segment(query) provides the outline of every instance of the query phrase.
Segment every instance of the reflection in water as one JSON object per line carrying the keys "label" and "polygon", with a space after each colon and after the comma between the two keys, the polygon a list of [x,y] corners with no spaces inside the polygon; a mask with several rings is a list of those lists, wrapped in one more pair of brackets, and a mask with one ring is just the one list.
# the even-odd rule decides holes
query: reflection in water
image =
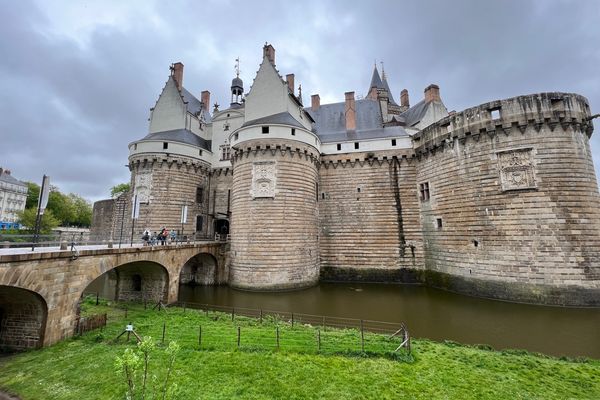
{"label": "reflection in water", "polygon": [[234,290],[226,286],[180,286],[180,301],[281,311],[395,322],[406,322],[412,336],[441,340],[447,339],[470,344],[488,344],[497,349],[518,348],[559,356],[586,356],[600,359],[600,309],[585,309],[539,306],[504,302],[464,296],[423,286],[384,284],[323,284],[306,290],[287,292],[250,292]]}

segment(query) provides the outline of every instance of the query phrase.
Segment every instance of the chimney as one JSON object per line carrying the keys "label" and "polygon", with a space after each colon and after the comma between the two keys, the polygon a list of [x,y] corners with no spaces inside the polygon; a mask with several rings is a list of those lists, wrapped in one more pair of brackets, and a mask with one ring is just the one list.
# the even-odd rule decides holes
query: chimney
{"label": "chimney", "polygon": [[181,92],[183,80],[183,71],[184,65],[180,62],[178,62],[173,64],[172,69],[172,74],[177,85],[178,90],[180,90]]}
{"label": "chimney", "polygon": [[356,130],[356,126],[355,103],[355,99],[354,92],[345,92],[345,110],[346,130]]}
{"label": "chimney", "polygon": [[263,57],[266,56],[271,63],[271,64],[275,65],[275,50],[273,46],[265,43],[264,47],[263,48]]}
{"label": "chimney", "polygon": [[409,102],[409,96],[408,91],[407,89],[403,89],[400,94],[401,104],[402,107],[410,107]]}
{"label": "chimney", "polygon": [[293,74],[287,74],[286,77],[286,81],[288,85],[290,91],[293,95],[295,93],[294,90],[294,81],[295,75]]}
{"label": "chimney", "polygon": [[210,92],[206,90],[201,92],[201,98],[202,108],[204,111],[208,111],[208,109],[210,101]]}
{"label": "chimney", "polygon": [[439,86],[435,84],[431,84],[424,90],[425,98],[425,102],[437,101],[441,101],[439,90]]}
{"label": "chimney", "polygon": [[312,111],[316,111],[319,109],[320,105],[320,98],[319,94],[316,94],[311,96],[311,109]]}

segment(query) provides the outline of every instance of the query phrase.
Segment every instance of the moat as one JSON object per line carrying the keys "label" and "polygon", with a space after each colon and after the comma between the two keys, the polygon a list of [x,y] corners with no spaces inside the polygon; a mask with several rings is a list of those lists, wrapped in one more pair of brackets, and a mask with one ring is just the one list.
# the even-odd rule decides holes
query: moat
{"label": "moat", "polygon": [[572,308],[541,306],[498,301],[464,296],[423,286],[409,285],[343,283],[337,284],[323,283],[318,286],[305,290],[288,292],[250,292],[234,290],[226,286],[180,286],[179,301],[218,305],[323,315],[406,323],[414,337],[429,338],[437,341],[450,340],[468,344],[487,344],[497,349],[522,349],[558,356],[584,356],[600,359],[600,338],[597,330],[600,325],[600,308]]}

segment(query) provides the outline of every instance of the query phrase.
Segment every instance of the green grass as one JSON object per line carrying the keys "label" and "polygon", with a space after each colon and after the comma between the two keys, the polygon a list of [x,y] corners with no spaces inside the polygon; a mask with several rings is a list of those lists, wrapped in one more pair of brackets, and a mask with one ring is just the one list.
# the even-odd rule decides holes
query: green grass
{"label": "green grass", "polygon": [[[352,330],[321,329],[321,351],[317,349],[316,327],[302,325],[291,327],[289,323],[270,318],[261,323],[254,319],[238,317],[232,323],[230,315],[211,312],[207,314],[193,310],[171,309],[164,311],[143,310],[143,306],[129,306],[127,320],[124,311],[104,303],[98,306],[84,305],[83,313],[109,312],[109,325],[102,331],[90,332],[79,338],[73,338],[44,349],[24,353],[0,360],[0,387],[25,399],[125,399],[125,381],[115,370],[115,358],[134,343],[111,343],[130,320],[142,336],[151,335],[160,345],[164,323],[166,327],[166,344],[173,339],[182,347],[176,359],[174,380],[178,389],[178,399],[395,399],[600,399],[600,360],[564,360],[518,351],[497,352],[453,343],[437,343],[426,340],[413,340],[412,355],[392,353],[399,342],[382,335],[366,334],[364,355],[360,350],[360,333]],[[161,348],[151,355],[150,368],[160,381],[165,371],[166,356]],[[276,326],[280,330],[280,348],[276,348]],[[202,348],[197,344],[200,324],[202,328]],[[241,331],[240,349],[237,346],[237,326]]]}

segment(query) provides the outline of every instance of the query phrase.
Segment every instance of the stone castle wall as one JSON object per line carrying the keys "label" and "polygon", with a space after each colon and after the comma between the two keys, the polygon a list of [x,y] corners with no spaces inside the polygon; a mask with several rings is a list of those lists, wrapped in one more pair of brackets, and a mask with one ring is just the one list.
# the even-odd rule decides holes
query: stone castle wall
{"label": "stone castle wall", "polygon": [[279,140],[276,145],[271,141],[252,140],[241,144],[233,159],[232,221],[231,260],[229,283],[233,287],[251,289],[287,289],[311,286],[317,283],[319,277],[318,244],[317,171],[318,156],[312,147],[293,141]]}
{"label": "stone castle wall", "polygon": [[555,304],[600,304],[600,199],[589,144],[589,108],[585,99],[575,94],[547,93],[487,103],[450,116],[427,128],[414,138],[418,161],[416,185],[428,184],[430,199],[421,199],[420,207],[425,245],[425,267],[430,272],[425,280],[434,285],[465,293],[505,299]]}
{"label": "stone castle wall", "polygon": [[[210,167],[203,162],[179,157],[154,158],[148,155],[142,155],[147,158],[134,157],[130,160],[131,182],[133,192],[130,197],[137,193],[141,200],[139,218],[136,222],[134,237],[141,237],[144,230],[148,229],[152,232],[159,232],[164,227],[170,230],[174,229],[181,233],[182,228],[181,219],[182,205],[188,205],[187,221],[183,226],[183,235],[189,236],[205,237],[209,235],[208,224],[209,180]],[[201,217],[201,228],[197,230],[198,215]],[[198,188],[202,188],[200,198],[198,198]],[[131,211],[127,217],[131,221]]]}
{"label": "stone castle wall", "polygon": [[423,265],[423,249],[416,188],[416,162],[412,157],[412,150],[382,152],[322,156],[319,173],[319,198],[321,277],[325,280],[403,281],[412,280],[405,269],[420,269]]}
{"label": "stone castle wall", "polygon": [[233,180],[233,168],[220,168],[212,171],[211,178],[211,183],[210,220],[211,237],[214,237],[215,232],[216,224],[216,220],[230,220],[231,216],[231,200]]}

